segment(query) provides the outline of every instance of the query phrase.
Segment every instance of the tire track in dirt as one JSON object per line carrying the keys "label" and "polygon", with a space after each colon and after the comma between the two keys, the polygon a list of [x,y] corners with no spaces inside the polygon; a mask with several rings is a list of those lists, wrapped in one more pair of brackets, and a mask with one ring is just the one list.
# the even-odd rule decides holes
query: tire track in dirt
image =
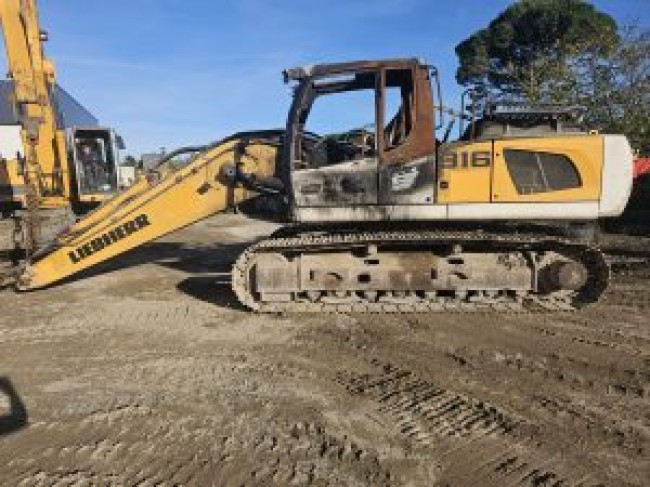
{"label": "tire track in dirt", "polygon": [[568,322],[567,326],[560,326],[556,323],[551,326],[547,325],[535,324],[531,325],[530,329],[546,337],[560,339],[564,341],[569,340],[577,344],[591,346],[602,350],[606,352],[610,350],[639,356],[643,354],[646,346],[650,345],[650,341],[647,337],[618,329],[610,324],[608,328],[602,329],[598,329],[593,326],[582,326],[581,324],[573,322]]}
{"label": "tire track in dirt", "polygon": [[[483,377],[491,377],[496,390],[512,389],[518,392],[510,398],[511,407],[525,412],[534,421],[527,427],[530,437],[548,444],[564,442],[566,446],[576,439],[594,446],[595,452],[606,445],[609,454],[603,456],[603,462],[611,462],[615,456],[620,464],[632,468],[645,454],[650,437],[650,432],[642,412],[647,404],[650,376],[639,359],[625,360],[610,352],[603,363],[601,353],[594,356],[592,351],[586,355],[577,352],[574,346],[568,349],[551,342],[543,345],[539,342],[536,347],[525,352],[496,347],[474,349],[468,346],[446,350],[445,354],[453,363],[461,367],[474,380],[481,381]],[[550,424],[564,432],[557,436],[545,426]]]}
{"label": "tire track in dirt", "polygon": [[617,286],[613,286],[604,297],[601,304],[605,306],[632,308],[640,310],[646,310],[650,309],[650,287],[636,285],[626,286],[620,284]]}
{"label": "tire track in dirt", "polygon": [[[446,350],[445,356],[461,366],[466,366],[478,371],[486,367],[505,369],[522,376],[529,376],[546,381],[552,381],[573,390],[595,391],[609,395],[624,396],[642,399],[648,396],[650,389],[650,373],[642,368],[636,368],[631,365],[614,361],[607,363],[598,363],[576,353],[570,354],[561,351],[559,347],[548,347],[548,350],[538,350],[538,355],[530,356],[523,352],[492,348],[480,348],[473,350],[467,347]],[[508,375],[503,369],[502,376]]]}
{"label": "tire track in dirt", "polygon": [[[623,364],[619,367],[615,362],[602,364],[576,354],[570,355],[563,353],[557,348],[537,356],[528,356],[520,352],[479,348],[475,350],[464,348],[449,350],[445,354],[448,358],[471,372],[478,378],[483,374],[495,377],[503,377],[505,387],[512,387],[516,382],[520,384],[516,389],[521,398],[519,407],[526,407],[528,414],[534,413],[538,422],[562,424],[563,428],[573,430],[581,437],[590,439],[594,444],[607,445],[631,460],[642,456],[650,436],[650,431],[640,413],[643,409],[650,389],[648,373],[640,368],[635,368],[630,364]],[[554,383],[555,394],[542,393],[549,381]]]}
{"label": "tire track in dirt", "polygon": [[337,381],[352,395],[366,397],[375,403],[377,412],[392,419],[396,430],[405,440],[416,448],[431,452],[432,459],[438,459],[442,466],[443,477],[454,485],[515,486],[547,487],[554,486],[595,486],[599,484],[585,468],[579,465],[569,465],[558,455],[550,455],[521,439],[518,430],[530,427],[524,420],[509,412],[483,401],[439,387],[430,381],[421,379],[410,371],[374,360],[371,364],[378,369],[377,373],[360,375],[346,372],[339,374]]}
{"label": "tire track in dirt", "polygon": [[6,467],[0,472],[0,485],[217,485],[221,486],[356,485],[390,486],[392,477],[391,471],[381,466],[376,453],[360,447],[353,441],[328,434],[323,426],[314,422],[294,422],[271,418],[261,427],[248,417],[229,425],[213,419],[192,417],[177,411],[161,411],[139,405],[122,405],[110,410],[98,412],[78,419],[43,421],[32,424],[19,440],[14,443],[10,452],[0,452]]}
{"label": "tire track in dirt", "polygon": [[618,451],[631,462],[642,460],[649,437],[649,429],[639,421],[624,420],[605,409],[578,403],[570,398],[540,394],[534,394],[531,398],[531,410],[541,410],[553,417],[554,422],[563,424],[567,427],[574,427],[580,431],[580,436],[590,436],[595,444],[606,445]]}

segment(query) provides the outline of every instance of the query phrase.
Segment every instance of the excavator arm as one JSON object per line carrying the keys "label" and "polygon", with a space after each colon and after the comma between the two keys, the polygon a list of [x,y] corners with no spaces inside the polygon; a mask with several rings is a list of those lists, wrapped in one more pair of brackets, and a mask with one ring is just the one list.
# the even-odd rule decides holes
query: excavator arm
{"label": "excavator arm", "polygon": [[182,168],[144,177],[127,190],[111,199],[64,231],[53,241],[34,255],[22,270],[17,286],[21,290],[32,290],[44,287],[117,256],[125,252],[241,203],[265,192],[279,192],[282,186],[277,178],[282,132],[273,131],[238,133],[210,146],[194,157]]}
{"label": "excavator arm", "polygon": [[26,149],[25,158],[25,167],[22,171],[27,184],[33,184],[37,193],[34,198],[47,198],[51,196],[69,195],[70,189],[66,175],[68,171],[65,147],[65,134],[57,129],[55,111],[52,100],[52,91],[55,85],[55,69],[53,63],[44,54],[43,43],[47,38],[47,34],[40,29],[36,0],[1,0],[0,5],[0,24],[3,32],[8,64],[8,74],[14,85],[14,101],[18,117],[21,122],[23,145]]}

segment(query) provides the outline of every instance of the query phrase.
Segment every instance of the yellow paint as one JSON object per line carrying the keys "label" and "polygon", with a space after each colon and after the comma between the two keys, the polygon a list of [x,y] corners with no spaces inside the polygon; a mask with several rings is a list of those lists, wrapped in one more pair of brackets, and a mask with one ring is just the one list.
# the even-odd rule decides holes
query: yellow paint
{"label": "yellow paint", "polygon": [[[491,166],[488,160],[491,156],[492,146],[491,142],[482,142],[480,143],[472,143],[452,144],[442,152],[439,166],[438,197],[437,202],[442,204],[453,203],[486,203],[490,201],[490,190]],[[485,156],[489,157],[487,162]]]}
{"label": "yellow paint", "polygon": [[[507,202],[575,202],[596,201],[600,200],[601,182],[601,175],[603,164],[603,140],[601,136],[595,135],[571,135],[545,138],[532,138],[504,140],[495,142],[493,189],[492,199],[494,203]],[[504,149],[525,150],[565,155],[573,162],[580,176],[582,183],[580,188],[532,194],[518,194],[507,168],[504,157]]]}
{"label": "yellow paint", "polygon": [[[50,96],[55,80],[55,70],[52,62],[45,57],[41,37],[37,8],[35,0],[1,0],[0,5],[0,23],[2,27],[7,55],[9,74],[14,83],[14,102],[22,107],[22,128],[21,133],[26,160],[25,169],[36,183],[37,191],[43,196],[70,198],[69,176],[70,170],[67,159],[64,134],[57,130],[55,113]],[[7,169],[4,176],[5,181],[0,181],[2,185],[23,186],[26,180],[13,169]]]}
{"label": "yellow paint", "polygon": [[[272,176],[276,168],[277,147],[258,141],[247,142],[246,150],[239,160],[236,156],[234,149],[242,140],[230,140],[210,150],[185,167],[167,173],[161,180],[148,180],[144,178],[82,219],[56,240],[55,248],[46,255],[39,256],[26,270],[19,285],[23,289],[35,289],[43,287],[116,256],[122,253],[226,209],[240,202],[251,198],[255,194],[240,188],[231,188],[223,183],[220,176],[222,166],[238,160],[243,170],[261,176]],[[78,249],[88,246],[110,232],[142,216],[146,216],[148,225],[75,263],[69,254],[77,255]]]}
{"label": "yellow paint", "polygon": [[[73,163],[68,158],[65,130],[56,126],[56,114],[52,103],[51,94],[56,81],[56,72],[53,63],[44,54],[36,0],[0,0],[0,23],[7,55],[9,76],[14,82],[13,104],[21,107],[21,135],[25,158],[24,171],[33,183],[39,199],[39,208],[53,208],[67,206],[76,195],[76,191],[72,188]],[[11,186],[17,195],[3,199],[25,204],[22,190],[26,181],[25,175],[17,170],[18,162],[14,160],[0,162],[0,186]],[[91,200],[100,202],[109,196],[101,194]]]}
{"label": "yellow paint", "polygon": [[[441,151],[441,157],[439,163],[438,204],[457,203],[552,202],[575,202],[598,201],[600,197],[603,160],[603,138],[596,134],[560,135],[544,138],[516,138],[486,142],[476,142],[451,144]],[[572,161],[578,171],[582,184],[580,188],[531,194],[518,194],[505,162],[504,153],[506,149],[535,151],[564,155]],[[482,166],[480,158],[473,163],[472,155],[491,153],[491,162],[489,167]]]}

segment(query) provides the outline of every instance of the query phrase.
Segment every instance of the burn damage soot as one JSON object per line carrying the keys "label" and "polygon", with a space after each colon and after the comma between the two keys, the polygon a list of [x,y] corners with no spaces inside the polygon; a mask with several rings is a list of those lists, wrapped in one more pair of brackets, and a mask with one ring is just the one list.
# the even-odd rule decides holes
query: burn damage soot
{"label": "burn damage soot", "polygon": [[150,225],[149,217],[143,214],[132,220],[118,226],[102,235],[79,247],[68,255],[73,264],[76,264],[96,253],[137,232]]}

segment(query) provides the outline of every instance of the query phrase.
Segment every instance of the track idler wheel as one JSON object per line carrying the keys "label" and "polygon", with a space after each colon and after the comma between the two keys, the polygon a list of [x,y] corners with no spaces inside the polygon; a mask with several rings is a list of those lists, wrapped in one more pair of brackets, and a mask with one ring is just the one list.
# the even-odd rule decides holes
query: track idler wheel
{"label": "track idler wheel", "polygon": [[578,262],[555,262],[546,268],[543,275],[543,288],[547,291],[563,290],[578,291],[587,283],[589,277],[588,272],[584,265]]}

